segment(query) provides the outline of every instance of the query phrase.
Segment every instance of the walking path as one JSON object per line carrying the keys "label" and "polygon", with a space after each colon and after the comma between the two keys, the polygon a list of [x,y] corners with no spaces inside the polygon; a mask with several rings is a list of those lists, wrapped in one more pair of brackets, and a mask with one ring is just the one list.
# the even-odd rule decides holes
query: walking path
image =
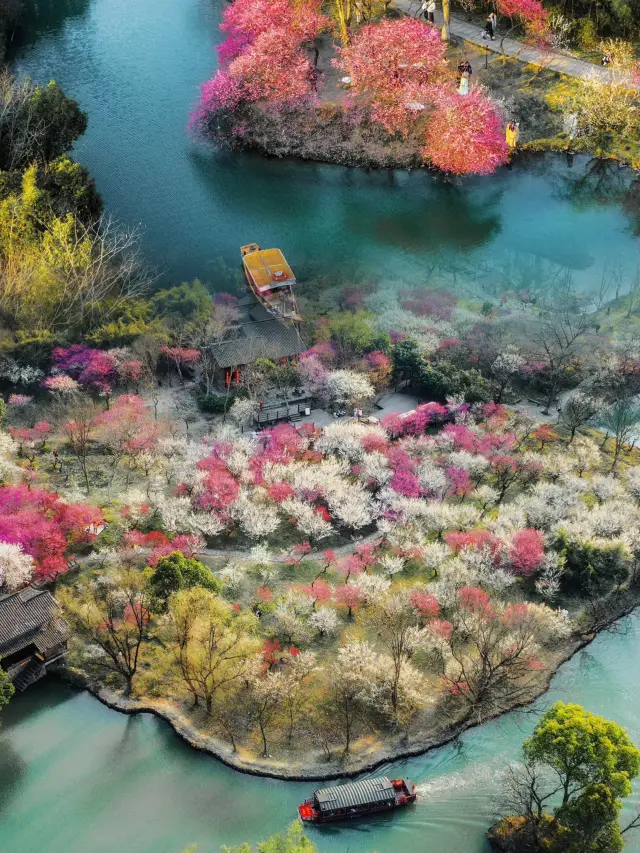
{"label": "walking path", "polygon": [[[483,40],[481,27],[477,24],[463,21],[451,15],[450,22],[450,34],[466,41],[482,47],[491,52],[516,58],[521,62],[534,64],[566,75],[581,78],[595,76],[605,81],[610,79],[611,71],[605,68],[558,52],[541,50],[510,38],[501,38],[499,31],[494,41]],[[420,7],[418,0],[395,0],[394,6],[409,15],[416,16]],[[436,22],[441,27],[443,22],[442,11],[437,11]]]}
{"label": "walking path", "polygon": [[[354,536],[353,541],[331,549],[337,557],[349,555],[354,552],[359,545],[372,544],[378,541],[382,538],[381,532],[377,530],[372,533],[362,537]],[[199,551],[196,556],[201,557],[207,557],[233,559],[250,559],[250,550],[233,550],[206,548]],[[288,558],[288,554],[284,553],[273,553],[267,562],[274,563],[285,563]],[[325,549],[319,549],[311,552],[305,556],[304,560],[317,560],[321,559]]]}

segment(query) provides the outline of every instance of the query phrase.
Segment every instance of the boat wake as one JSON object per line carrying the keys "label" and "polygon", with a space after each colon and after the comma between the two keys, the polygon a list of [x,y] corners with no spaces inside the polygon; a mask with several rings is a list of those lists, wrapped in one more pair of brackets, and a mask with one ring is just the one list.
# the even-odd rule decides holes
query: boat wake
{"label": "boat wake", "polygon": [[427,805],[434,802],[448,800],[454,794],[461,792],[476,793],[479,797],[484,797],[488,791],[494,791],[499,788],[508,763],[507,755],[495,757],[492,761],[475,765],[459,770],[434,777],[416,784],[416,791],[418,795],[417,804]]}

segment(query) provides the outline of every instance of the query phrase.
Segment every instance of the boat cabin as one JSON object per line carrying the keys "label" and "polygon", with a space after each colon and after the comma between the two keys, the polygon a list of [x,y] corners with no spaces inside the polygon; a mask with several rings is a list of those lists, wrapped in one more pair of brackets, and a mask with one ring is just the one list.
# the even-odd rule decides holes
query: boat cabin
{"label": "boat cabin", "polygon": [[249,287],[270,314],[280,319],[296,321],[301,320],[293,291],[297,279],[280,249],[261,249],[257,243],[241,246],[242,262]]}
{"label": "boat cabin", "polygon": [[355,818],[375,812],[387,810],[408,804],[416,799],[415,787],[409,780],[380,777],[318,790],[299,807],[300,818],[304,821],[319,822]]}

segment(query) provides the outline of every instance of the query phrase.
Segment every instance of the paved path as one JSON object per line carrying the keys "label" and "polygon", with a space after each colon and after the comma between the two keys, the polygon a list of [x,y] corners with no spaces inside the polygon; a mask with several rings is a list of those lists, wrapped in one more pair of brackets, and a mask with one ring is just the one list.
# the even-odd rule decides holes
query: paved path
{"label": "paved path", "polygon": [[[500,33],[500,23],[495,41],[483,40],[481,28],[476,24],[463,21],[451,15],[450,24],[450,34],[482,47],[491,52],[517,58],[520,61],[537,65],[567,75],[580,78],[594,75],[604,80],[610,80],[611,73],[609,69],[560,53],[541,50],[510,38],[502,39]],[[395,0],[394,7],[414,17],[420,8],[419,0]],[[439,9],[436,13],[436,23],[441,27],[443,22],[442,13]]]}
{"label": "paved path", "polygon": [[[365,544],[372,544],[378,541],[382,538],[382,534],[377,530],[367,536],[360,537],[354,536],[354,540],[341,546],[330,548],[336,556],[345,556],[354,552],[357,546]],[[234,559],[242,559],[246,560],[250,559],[250,549],[246,550],[233,550],[206,548],[197,553],[197,557],[204,557]],[[272,563],[285,563],[288,558],[287,554],[273,552],[268,561]],[[313,551],[306,555],[305,560],[317,560],[321,559],[325,549],[319,549]]]}

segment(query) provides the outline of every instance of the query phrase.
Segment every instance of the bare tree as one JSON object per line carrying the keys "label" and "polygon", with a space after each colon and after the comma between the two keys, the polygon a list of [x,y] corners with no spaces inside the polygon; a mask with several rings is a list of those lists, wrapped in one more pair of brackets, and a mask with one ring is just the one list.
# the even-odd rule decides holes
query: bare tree
{"label": "bare tree", "polygon": [[[50,213],[35,218],[35,224],[44,235],[39,244],[34,236],[34,251],[25,252],[24,235],[3,247],[3,262],[0,268],[0,300],[4,313],[15,318],[16,322],[30,328],[65,329],[74,324],[85,328],[110,321],[128,301],[147,293],[155,277],[145,264],[138,235],[135,229],[122,228],[110,217],[104,216],[88,226],[72,216],[62,220]],[[15,230],[11,233],[18,234],[25,228],[19,205],[14,212]]]}
{"label": "bare tree", "polygon": [[547,386],[544,413],[548,413],[570,368],[581,352],[585,336],[594,326],[593,316],[584,308],[558,307],[550,306],[542,311],[538,321],[530,326],[528,338],[532,358],[543,365],[545,378]]}
{"label": "bare tree", "polygon": [[440,673],[452,696],[463,703],[468,718],[480,721],[489,714],[501,712],[516,705],[531,700],[539,674],[537,637],[538,633],[534,615],[525,611],[507,609],[504,614],[494,611],[482,590],[471,590],[473,598],[468,601],[459,600],[453,614],[453,631],[439,642]]}
{"label": "bare tree", "polygon": [[263,675],[259,675],[253,678],[251,684],[251,705],[253,716],[259,727],[263,748],[263,756],[268,757],[267,730],[282,706],[284,695],[283,673],[276,671],[269,671]]}
{"label": "bare tree", "polygon": [[640,267],[638,267],[628,292],[627,297],[628,310],[625,316],[626,320],[630,319],[637,299],[638,293],[640,293]]}
{"label": "bare tree", "polygon": [[418,620],[416,610],[409,603],[408,594],[397,593],[381,599],[371,614],[371,623],[384,649],[389,653],[393,666],[390,685],[391,689],[391,704],[394,718],[398,715],[399,685],[405,665],[409,662],[415,652],[419,641]]}
{"label": "bare tree", "polygon": [[169,619],[167,646],[181,681],[192,696],[196,707],[202,699],[208,713],[212,712],[213,703],[220,690],[236,682],[248,673],[253,651],[251,637],[247,632],[252,629],[253,620],[234,616],[230,606],[206,589],[197,586],[177,593],[169,601]]}
{"label": "bare tree", "polygon": [[93,656],[93,663],[102,670],[119,675],[125,682],[127,695],[131,693],[134,678],[138,671],[141,648],[146,637],[150,613],[151,594],[145,574],[129,569],[123,569],[116,573],[74,588],[68,587],[60,591],[60,599],[68,622],[74,632],[86,641],[90,648],[97,650]]}
{"label": "bare tree", "polygon": [[48,126],[44,116],[33,109],[33,97],[35,86],[27,79],[20,81],[16,80],[9,71],[0,71],[0,150],[2,154],[0,161],[0,168],[7,171],[17,170],[33,160]]}
{"label": "bare tree", "polygon": [[100,410],[92,401],[85,399],[73,401],[67,409],[65,419],[62,426],[62,430],[80,465],[85,483],[87,494],[91,493],[88,469],[88,459],[92,437],[96,426],[95,419]]}
{"label": "bare tree", "polygon": [[570,436],[569,443],[573,442],[576,433],[579,428],[587,424],[596,414],[603,405],[601,401],[590,395],[577,390],[569,396],[564,405],[560,414],[560,420],[569,431]]}

